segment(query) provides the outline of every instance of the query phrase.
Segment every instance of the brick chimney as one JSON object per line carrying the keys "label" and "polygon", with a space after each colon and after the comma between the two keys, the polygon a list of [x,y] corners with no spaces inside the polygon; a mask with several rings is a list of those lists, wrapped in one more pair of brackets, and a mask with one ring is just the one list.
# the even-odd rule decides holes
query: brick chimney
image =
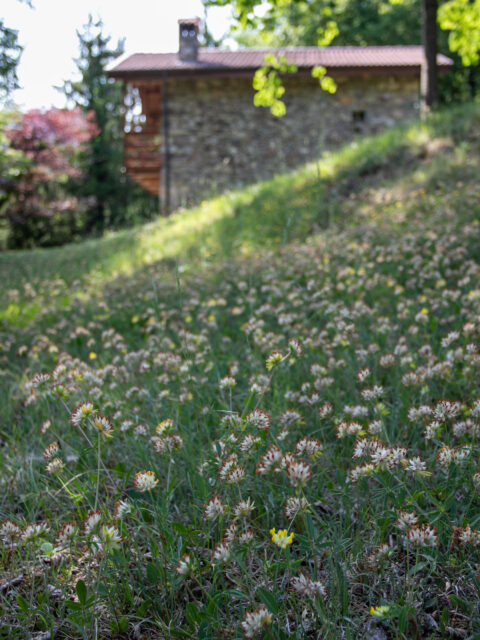
{"label": "brick chimney", "polygon": [[178,21],[179,27],[179,59],[187,61],[195,61],[198,57],[198,50],[199,48],[198,37],[200,25],[200,18],[194,18],[192,19],[182,19]]}

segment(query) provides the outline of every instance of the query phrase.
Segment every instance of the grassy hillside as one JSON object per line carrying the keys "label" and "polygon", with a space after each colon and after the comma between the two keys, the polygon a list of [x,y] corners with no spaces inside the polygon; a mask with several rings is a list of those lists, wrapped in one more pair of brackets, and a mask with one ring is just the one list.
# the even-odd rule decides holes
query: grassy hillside
{"label": "grassy hillside", "polygon": [[[41,309],[54,303],[64,307],[74,295],[83,295],[119,277],[128,276],[153,264],[171,273],[217,264],[226,259],[252,256],[318,235],[326,238],[352,226],[367,224],[385,224],[397,230],[408,226],[419,216],[430,215],[445,196],[455,198],[455,206],[464,200],[455,194],[475,182],[478,169],[478,143],[480,118],[478,107],[471,105],[444,112],[425,123],[396,128],[380,135],[360,139],[302,169],[202,203],[199,207],[183,211],[140,227],[110,234],[103,238],[61,248],[22,252],[0,252],[0,271],[8,275],[0,284],[0,291],[6,303],[0,311],[0,318],[15,323],[27,321]],[[52,279],[56,282],[52,296]]]}
{"label": "grassy hillside", "polygon": [[356,142],[304,169],[207,202],[139,229],[60,249],[0,255],[2,273],[0,427],[3,490],[0,499],[0,637],[115,638],[474,638],[480,636],[478,595],[480,389],[478,385],[480,317],[480,108],[472,106],[443,113],[430,120]]}

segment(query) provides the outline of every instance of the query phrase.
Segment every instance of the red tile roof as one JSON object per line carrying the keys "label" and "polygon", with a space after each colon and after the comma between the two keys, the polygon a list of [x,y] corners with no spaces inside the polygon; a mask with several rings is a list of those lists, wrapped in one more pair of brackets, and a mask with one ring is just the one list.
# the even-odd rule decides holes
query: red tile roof
{"label": "red tile roof", "polygon": [[[284,55],[289,63],[296,64],[299,69],[308,69],[318,65],[324,66],[328,69],[384,69],[387,73],[389,68],[419,69],[423,59],[423,48],[419,45],[401,46],[370,46],[360,47],[350,46],[310,47],[299,47],[258,50],[247,50],[231,51],[200,49],[197,61],[180,60],[178,53],[134,54],[126,58],[110,69],[109,74],[115,77],[120,77],[124,75],[152,74],[165,71],[177,73],[188,72],[231,72],[255,70],[262,65],[265,54],[272,52],[278,55]],[[437,58],[439,67],[445,69],[454,63],[451,59],[441,54]]]}

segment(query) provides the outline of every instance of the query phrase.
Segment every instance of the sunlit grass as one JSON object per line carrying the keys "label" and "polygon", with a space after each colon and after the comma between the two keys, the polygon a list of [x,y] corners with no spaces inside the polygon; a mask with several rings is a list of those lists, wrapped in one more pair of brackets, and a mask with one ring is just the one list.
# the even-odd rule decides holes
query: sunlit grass
{"label": "sunlit grass", "polygon": [[2,467],[0,502],[0,638],[168,638],[287,640],[380,638],[392,640],[480,637],[478,554],[480,539],[479,355],[480,325],[480,208],[478,110],[467,108],[358,142],[302,169],[219,197],[145,226],[59,249],[0,255],[3,301],[0,328],[0,456]]}
{"label": "sunlit grass", "polygon": [[[364,219],[380,219],[383,214],[376,195],[381,191],[387,206],[395,207],[394,201],[403,202],[410,197],[422,198],[421,188],[434,181],[447,185],[466,169],[478,168],[478,157],[468,152],[471,145],[465,141],[445,158],[441,156],[424,163],[430,141],[447,136],[453,141],[477,127],[480,119],[477,107],[470,105],[432,116],[427,122],[407,124],[377,135],[359,139],[335,151],[325,153],[319,160],[300,169],[208,200],[195,207],[129,230],[107,233],[104,237],[60,248],[0,253],[0,271],[8,275],[0,284],[4,299],[9,299],[8,290],[15,290],[20,304],[6,304],[0,311],[0,320],[27,323],[42,306],[41,281],[59,278],[58,296],[63,295],[66,287],[69,295],[94,295],[96,287],[121,276],[128,276],[148,265],[164,260],[166,278],[173,278],[176,268],[186,271],[236,256],[247,256],[305,239],[326,229],[339,229]],[[22,286],[27,282],[38,282],[36,302],[31,301]]]}

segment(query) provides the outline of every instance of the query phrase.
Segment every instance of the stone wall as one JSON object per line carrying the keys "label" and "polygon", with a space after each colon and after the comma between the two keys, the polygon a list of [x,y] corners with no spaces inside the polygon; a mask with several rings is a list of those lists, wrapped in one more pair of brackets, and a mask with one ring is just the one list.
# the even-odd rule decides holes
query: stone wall
{"label": "stone wall", "polygon": [[288,113],[281,119],[273,117],[268,109],[253,107],[252,78],[214,78],[184,79],[168,78],[168,95],[171,207],[178,207],[230,188],[246,184],[298,166],[303,163],[318,158],[323,151],[350,139],[358,133],[375,132],[399,122],[411,119],[418,114],[419,79],[411,76],[357,76],[336,78],[338,89],[334,96],[323,92],[316,81],[309,77],[287,78],[285,98]]}

